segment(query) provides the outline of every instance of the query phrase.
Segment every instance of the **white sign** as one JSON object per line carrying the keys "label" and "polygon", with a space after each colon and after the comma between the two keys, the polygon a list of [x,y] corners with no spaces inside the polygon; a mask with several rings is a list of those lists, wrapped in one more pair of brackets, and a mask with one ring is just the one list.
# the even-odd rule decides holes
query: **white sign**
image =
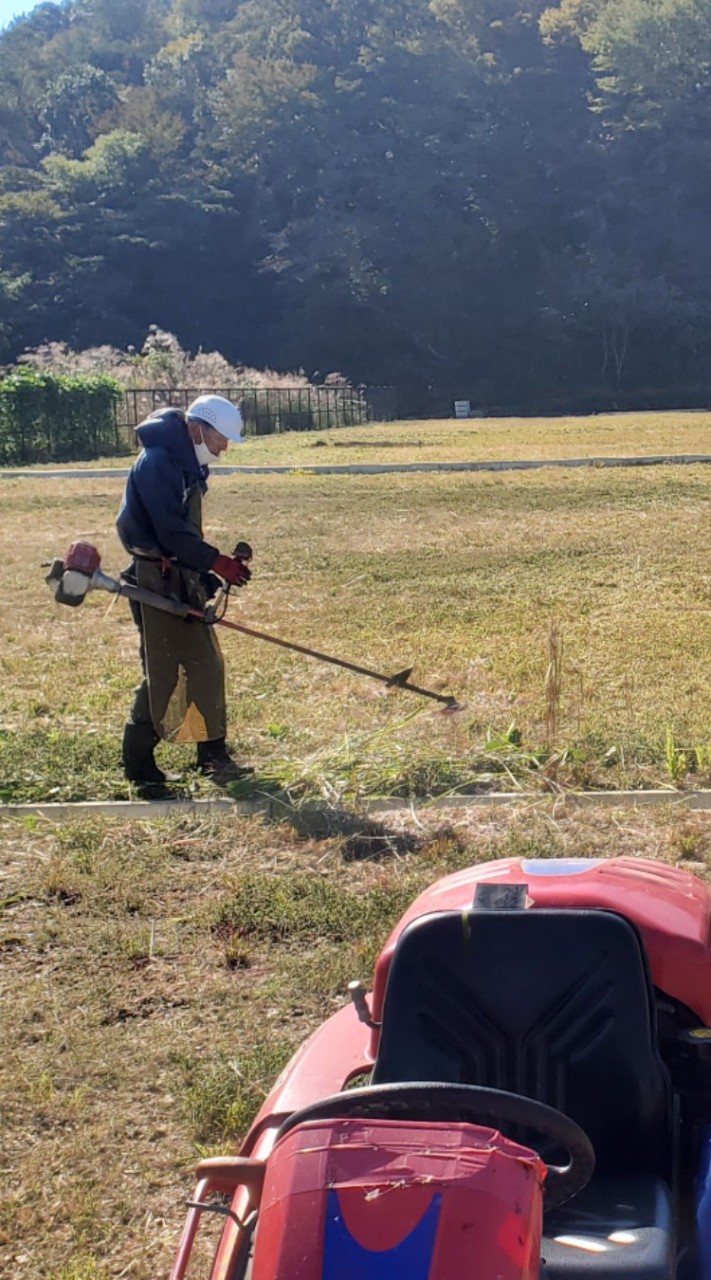
{"label": "white sign", "polygon": [[456,418],[468,418],[471,414],[471,404],[470,400],[454,400],[454,410]]}

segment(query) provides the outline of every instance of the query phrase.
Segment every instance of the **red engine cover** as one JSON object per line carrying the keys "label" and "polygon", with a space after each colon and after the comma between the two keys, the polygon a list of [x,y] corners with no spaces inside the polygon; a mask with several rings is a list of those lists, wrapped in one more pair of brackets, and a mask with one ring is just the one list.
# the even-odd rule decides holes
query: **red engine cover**
{"label": "red engine cover", "polygon": [[64,570],[72,570],[84,574],[90,579],[99,568],[101,561],[99,552],[92,545],[82,541],[72,543],[64,560]]}
{"label": "red engine cover", "polygon": [[253,1280],[415,1280],[451,1280],[459,1276],[495,1277],[499,1280],[536,1280],[539,1266],[544,1165],[536,1154],[491,1130],[472,1125],[350,1119],[310,1122],[291,1131],[277,1146],[268,1161],[254,1255]]}

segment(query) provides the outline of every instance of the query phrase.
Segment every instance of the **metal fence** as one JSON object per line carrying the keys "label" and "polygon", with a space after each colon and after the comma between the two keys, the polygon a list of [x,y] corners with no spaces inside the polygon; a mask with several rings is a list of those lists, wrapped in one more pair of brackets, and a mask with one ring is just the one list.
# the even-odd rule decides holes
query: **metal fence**
{"label": "metal fence", "polygon": [[118,407],[117,424],[130,436],[133,429],[155,410],[169,406],[185,408],[201,393],[219,394],[238,404],[245,420],[248,435],[263,435],[286,431],[321,430],[386,420],[394,416],[395,400],[388,394],[391,388],[369,388],[340,385],[332,386],[253,388],[240,386],[204,388],[200,391],[193,388],[157,388],[125,390]]}

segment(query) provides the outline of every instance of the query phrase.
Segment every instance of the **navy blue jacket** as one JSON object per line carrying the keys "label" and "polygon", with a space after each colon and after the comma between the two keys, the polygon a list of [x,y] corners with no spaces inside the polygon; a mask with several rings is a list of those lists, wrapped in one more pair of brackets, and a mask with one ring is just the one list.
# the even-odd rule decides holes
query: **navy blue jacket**
{"label": "navy blue jacket", "polygon": [[116,525],[120,539],[128,551],[157,549],[167,556],[174,557],[181,566],[201,572],[210,571],[219,550],[205,542],[188,519],[188,506],[196,488],[206,493],[208,469],[198,463],[183,415],[174,408],[154,413],[136,432],[143,449],[130,471]]}

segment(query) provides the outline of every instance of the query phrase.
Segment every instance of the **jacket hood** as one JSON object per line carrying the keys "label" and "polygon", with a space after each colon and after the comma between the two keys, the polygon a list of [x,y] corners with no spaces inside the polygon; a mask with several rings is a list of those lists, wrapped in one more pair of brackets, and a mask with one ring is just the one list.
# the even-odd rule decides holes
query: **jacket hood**
{"label": "jacket hood", "polygon": [[142,447],[147,451],[154,448],[161,448],[170,454],[186,474],[204,482],[209,470],[198,463],[192,441],[189,435],[183,414],[173,409],[165,409],[157,412],[136,429],[136,435]]}

